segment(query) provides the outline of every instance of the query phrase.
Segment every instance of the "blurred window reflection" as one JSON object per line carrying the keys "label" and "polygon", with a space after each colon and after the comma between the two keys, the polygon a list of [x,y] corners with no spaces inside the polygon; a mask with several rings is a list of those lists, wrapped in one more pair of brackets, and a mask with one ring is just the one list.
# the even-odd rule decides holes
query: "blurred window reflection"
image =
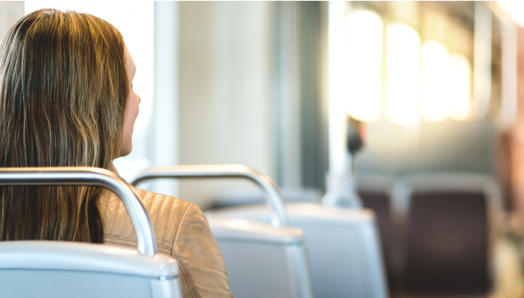
{"label": "blurred window reflection", "polygon": [[511,16],[514,22],[521,26],[524,26],[524,2],[522,1],[498,1],[499,5],[503,7],[502,8],[507,10]]}
{"label": "blurred window reflection", "polygon": [[378,120],[381,116],[382,104],[382,78],[383,34],[383,24],[381,19],[378,14],[370,11],[361,10],[351,13],[347,19],[346,26],[346,66],[347,82],[346,86],[347,106],[348,114],[359,120],[369,122]]}
{"label": "blurred window reflection", "polygon": [[417,126],[419,121],[418,104],[419,95],[420,49],[420,38],[418,32],[410,26],[400,23],[395,23],[387,26],[386,33],[386,77],[385,110],[386,117],[393,123],[403,126]]}
{"label": "blurred window reflection", "polygon": [[463,54],[454,54],[450,57],[449,86],[449,97],[450,99],[449,116],[454,119],[459,120],[465,120],[469,117],[471,100],[471,65],[468,59]]}
{"label": "blurred window reflection", "polygon": [[421,51],[422,82],[421,99],[421,115],[423,119],[434,122],[444,120],[447,116],[450,99],[448,95],[448,81],[450,68],[449,65],[450,56],[447,48],[442,43],[431,40],[423,43]]}
{"label": "blurred window reflection", "polygon": [[[387,120],[395,124],[406,127],[416,127],[421,119],[432,122],[443,121],[447,119],[466,120],[471,119],[472,68],[468,56],[456,53],[451,53],[445,40],[429,39],[422,44],[419,32],[412,27],[402,22],[394,22],[386,26],[385,47],[383,43],[384,26],[381,16],[369,10],[357,10],[348,15],[346,19],[345,42],[346,79],[345,90],[347,112],[354,118],[367,122],[372,122],[381,119],[383,90],[385,88],[384,109]],[[385,74],[383,83],[383,54],[385,50]]]}

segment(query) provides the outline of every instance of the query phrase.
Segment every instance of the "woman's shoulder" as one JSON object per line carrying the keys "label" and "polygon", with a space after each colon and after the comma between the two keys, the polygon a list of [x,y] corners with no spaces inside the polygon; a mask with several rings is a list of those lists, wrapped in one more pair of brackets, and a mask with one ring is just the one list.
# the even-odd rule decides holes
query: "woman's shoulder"
{"label": "woman's shoulder", "polygon": [[[173,248],[173,243],[186,216],[195,212],[195,209],[200,210],[197,206],[181,199],[136,188],[133,188],[149,214],[155,231],[159,251],[170,255]],[[136,246],[136,236],[127,212],[121,200],[114,194],[108,191],[104,191],[100,197],[98,204],[101,215],[104,228],[104,235],[105,241],[130,246]]]}
{"label": "woman's shoulder", "polygon": [[[134,188],[137,194],[150,215],[154,228],[159,252],[167,254],[177,259],[181,272],[181,282],[184,297],[232,297],[230,290],[224,262],[220,250],[203,213],[196,205],[177,198]],[[128,215],[121,200],[109,191],[104,191],[99,200],[99,206],[104,228],[104,242],[108,244],[132,246],[136,246],[136,237]]]}
{"label": "woman's shoulder", "polygon": [[194,204],[190,203],[184,200],[171,196],[157,193],[137,188],[133,188],[141,200],[143,205],[147,210],[154,224],[154,220],[163,222],[169,218],[183,216],[189,210],[195,208],[199,208]]}

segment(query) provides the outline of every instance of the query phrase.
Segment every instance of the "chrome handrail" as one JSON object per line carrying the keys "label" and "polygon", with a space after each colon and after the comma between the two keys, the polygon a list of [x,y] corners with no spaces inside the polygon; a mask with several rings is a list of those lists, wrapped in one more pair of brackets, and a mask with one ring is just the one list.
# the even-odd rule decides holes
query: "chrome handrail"
{"label": "chrome handrail", "polygon": [[153,228],[149,215],[139,199],[137,195],[131,187],[115,174],[105,169],[90,167],[28,167],[26,168],[0,168],[0,186],[98,186],[106,188],[112,191],[122,200],[131,220],[133,226],[137,237],[138,253],[145,255],[155,255],[157,252],[157,246]]}
{"label": "chrome handrail", "polygon": [[250,168],[242,165],[176,165],[178,166],[155,167],[148,168],[138,174],[131,184],[135,186],[144,181],[154,179],[179,178],[177,179],[198,178],[242,178],[250,180],[256,183],[263,189],[266,194],[266,200],[268,205],[272,211],[272,225],[275,227],[288,227],[288,222],[282,198],[275,184],[269,177]]}

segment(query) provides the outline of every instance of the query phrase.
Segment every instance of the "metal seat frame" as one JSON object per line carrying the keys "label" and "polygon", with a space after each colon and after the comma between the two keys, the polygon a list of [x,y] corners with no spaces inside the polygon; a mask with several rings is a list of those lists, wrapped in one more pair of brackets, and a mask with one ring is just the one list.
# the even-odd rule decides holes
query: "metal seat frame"
{"label": "metal seat frame", "polygon": [[182,298],[178,266],[175,260],[166,256],[158,255],[154,231],[148,214],[132,188],[113,173],[105,169],[84,167],[51,167],[47,168],[0,168],[0,186],[99,186],[111,190],[122,200],[129,215],[137,237],[138,252],[131,249],[113,247],[108,245],[51,241],[10,241],[0,242],[0,297],[6,297],[96,297],[111,297],[123,295],[127,297]]}

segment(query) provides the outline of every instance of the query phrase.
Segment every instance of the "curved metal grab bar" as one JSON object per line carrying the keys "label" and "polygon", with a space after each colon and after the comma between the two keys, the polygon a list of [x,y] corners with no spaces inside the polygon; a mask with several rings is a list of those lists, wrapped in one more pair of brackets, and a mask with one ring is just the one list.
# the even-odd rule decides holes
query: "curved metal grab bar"
{"label": "curved metal grab bar", "polygon": [[138,253],[146,255],[155,255],[157,251],[156,239],[150,217],[141,202],[132,188],[115,174],[105,169],[90,167],[29,167],[25,168],[0,168],[0,186],[98,186],[106,188],[112,191],[122,200],[129,215],[137,237]]}
{"label": "curved metal grab bar", "polygon": [[177,178],[181,179],[194,178],[242,178],[250,180],[256,183],[263,189],[266,194],[267,203],[272,211],[272,225],[275,227],[287,227],[288,223],[283,201],[279,192],[275,184],[269,177],[250,168],[242,165],[176,165],[178,166],[156,167],[148,168],[138,174],[138,175],[131,184],[135,186],[144,181],[153,179],[166,178]]}

